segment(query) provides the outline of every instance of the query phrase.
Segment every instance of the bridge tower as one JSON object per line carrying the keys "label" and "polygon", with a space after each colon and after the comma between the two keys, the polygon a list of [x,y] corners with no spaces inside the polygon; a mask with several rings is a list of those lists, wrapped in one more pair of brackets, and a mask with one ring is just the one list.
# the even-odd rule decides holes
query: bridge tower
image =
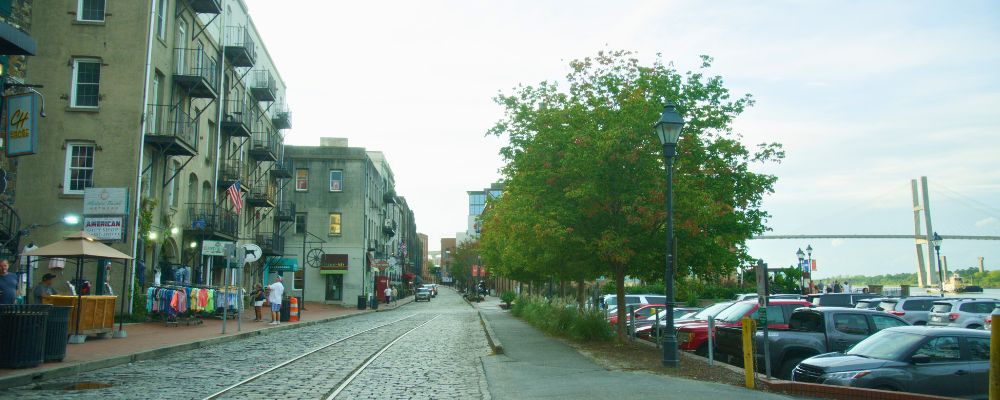
{"label": "bridge tower", "polygon": [[[930,213],[928,184],[927,176],[921,176],[919,186],[916,179],[911,180],[914,217],[914,232],[917,257],[917,271],[918,287],[932,287],[937,286],[937,279],[934,249],[932,244],[933,228]],[[927,264],[924,260],[924,244],[927,248]],[[922,225],[926,230],[921,232]],[[923,216],[923,224],[920,223]]]}

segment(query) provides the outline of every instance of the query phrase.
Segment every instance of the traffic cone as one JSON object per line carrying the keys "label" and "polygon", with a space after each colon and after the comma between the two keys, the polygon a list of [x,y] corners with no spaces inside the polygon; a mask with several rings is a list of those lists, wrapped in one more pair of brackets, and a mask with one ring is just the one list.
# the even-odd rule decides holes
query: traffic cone
{"label": "traffic cone", "polygon": [[299,322],[299,313],[298,300],[295,296],[290,299],[290,305],[289,322]]}

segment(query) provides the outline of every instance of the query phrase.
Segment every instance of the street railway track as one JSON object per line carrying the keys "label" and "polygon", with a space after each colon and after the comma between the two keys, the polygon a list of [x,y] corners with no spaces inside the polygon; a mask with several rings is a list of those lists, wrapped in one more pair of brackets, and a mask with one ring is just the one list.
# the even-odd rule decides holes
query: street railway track
{"label": "street railway track", "polygon": [[[227,387],[205,398],[205,400],[227,398],[227,395],[237,394],[238,390],[247,388],[250,384],[254,383],[296,364],[311,356],[326,354],[326,351],[339,345],[346,346],[358,340],[370,340],[370,336],[362,336],[374,331],[389,327],[396,327],[396,325],[421,314],[413,314],[406,317],[371,328],[339,339],[306,352],[247,378],[237,383]],[[325,393],[321,398],[331,400],[335,398],[355,380],[361,373],[384,353],[410,333],[438,318],[441,314],[437,314],[398,335],[386,344],[381,346],[354,368],[348,376],[340,380],[336,386]]]}

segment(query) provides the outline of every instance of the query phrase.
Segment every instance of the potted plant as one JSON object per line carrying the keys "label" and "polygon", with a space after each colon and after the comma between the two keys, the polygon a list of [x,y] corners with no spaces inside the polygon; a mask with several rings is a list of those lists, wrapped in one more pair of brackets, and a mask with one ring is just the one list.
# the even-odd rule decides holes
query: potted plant
{"label": "potted plant", "polygon": [[507,291],[502,293],[500,297],[502,302],[501,307],[503,309],[510,309],[512,303],[518,296],[512,291]]}

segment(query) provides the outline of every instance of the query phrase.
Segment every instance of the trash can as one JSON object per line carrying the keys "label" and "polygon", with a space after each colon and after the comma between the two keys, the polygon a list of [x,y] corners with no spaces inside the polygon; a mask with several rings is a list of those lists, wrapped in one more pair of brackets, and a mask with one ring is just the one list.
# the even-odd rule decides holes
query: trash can
{"label": "trash can", "polygon": [[284,298],[281,305],[280,312],[280,322],[289,322],[290,318],[290,298]]}
{"label": "trash can", "polygon": [[68,328],[71,312],[74,307],[58,306],[52,306],[49,310],[46,326],[44,361],[61,361],[65,358],[68,339]]}
{"label": "trash can", "polygon": [[377,310],[379,305],[379,300],[377,296],[373,296],[372,298],[371,305],[371,309],[373,310]]}
{"label": "trash can", "polygon": [[364,295],[358,295],[357,302],[357,309],[360,310],[365,310],[367,307],[367,297]]}
{"label": "trash can", "polygon": [[46,323],[50,305],[0,305],[0,368],[28,368],[35,367],[43,362],[45,347]]}

